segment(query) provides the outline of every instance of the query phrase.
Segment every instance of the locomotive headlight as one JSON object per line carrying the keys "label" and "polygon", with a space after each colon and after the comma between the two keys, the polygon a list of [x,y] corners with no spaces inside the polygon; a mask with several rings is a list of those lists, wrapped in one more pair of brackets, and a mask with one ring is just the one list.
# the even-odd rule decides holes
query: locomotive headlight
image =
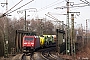
{"label": "locomotive headlight", "polygon": [[23,43],[26,44],[28,43]]}
{"label": "locomotive headlight", "polygon": [[35,43],[30,43],[33,44]]}
{"label": "locomotive headlight", "polygon": [[34,43],[31,43],[31,46],[34,46]]}

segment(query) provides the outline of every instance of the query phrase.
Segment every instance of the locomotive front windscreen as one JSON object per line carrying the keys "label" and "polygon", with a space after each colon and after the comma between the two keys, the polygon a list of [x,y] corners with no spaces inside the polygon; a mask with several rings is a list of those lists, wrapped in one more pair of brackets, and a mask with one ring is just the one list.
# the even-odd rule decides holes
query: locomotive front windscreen
{"label": "locomotive front windscreen", "polygon": [[29,40],[30,41],[34,40],[34,38],[30,37],[25,37],[25,40]]}

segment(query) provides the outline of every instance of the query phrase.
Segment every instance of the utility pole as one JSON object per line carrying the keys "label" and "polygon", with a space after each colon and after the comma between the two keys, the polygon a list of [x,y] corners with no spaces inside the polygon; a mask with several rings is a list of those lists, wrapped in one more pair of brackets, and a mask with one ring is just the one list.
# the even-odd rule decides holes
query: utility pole
{"label": "utility pole", "polygon": [[[69,54],[70,56],[71,51],[71,47],[70,46],[71,44],[70,37],[71,39],[70,32],[69,24],[70,26],[69,21],[69,13],[81,13],[79,12],[69,12],[69,0],[67,2],[67,19],[66,23],[67,27],[66,36],[66,54]],[[74,21],[74,14],[71,14],[71,15],[73,18]],[[74,22],[72,22],[73,24],[74,24]],[[72,28],[74,29],[74,27]],[[75,30],[73,30],[73,31],[74,31]],[[74,46],[74,48],[75,48],[75,47]],[[74,26],[74,25],[73,25],[73,26]]]}
{"label": "utility pole", "polygon": [[[7,28],[8,24],[8,20],[7,15],[5,15],[6,17],[5,16],[4,28],[4,58],[8,58],[8,26]],[[8,9],[8,0],[6,0],[6,3],[2,3],[0,4],[5,4],[6,6],[6,12]]]}
{"label": "utility pole", "polygon": [[62,21],[62,29],[64,32],[64,21]]}
{"label": "utility pole", "polygon": [[75,55],[75,39],[74,26],[74,14],[71,14],[71,54],[73,57],[74,59]]}
{"label": "utility pole", "polygon": [[[73,4],[70,4],[73,2],[69,2],[69,0],[66,0],[67,3],[65,4],[68,6],[64,6],[55,8],[56,9],[60,8],[61,9],[67,8],[67,14],[66,27],[67,25],[66,29],[67,27],[66,32],[66,54],[70,55],[71,51],[70,53],[71,48],[70,45],[71,43],[70,38],[71,38],[70,34],[69,21],[69,13],[81,13],[79,12],[69,12],[69,8],[76,7],[85,7],[84,5],[78,4],[74,4],[74,1]],[[79,0],[81,1],[86,4],[88,4],[86,6],[89,6],[89,2],[85,0],[86,1]],[[78,6],[79,5],[81,6]]]}
{"label": "utility pole", "polygon": [[88,34],[87,30],[88,32],[88,20],[90,20],[90,19],[86,19],[86,36],[85,45],[87,45],[88,41],[88,37],[87,32]]}
{"label": "utility pole", "polygon": [[70,54],[70,36],[69,23],[69,0],[68,0],[66,6],[67,4],[67,18],[66,23],[67,27],[66,38],[66,54]]}
{"label": "utility pole", "polygon": [[87,18],[86,21],[86,37],[85,46],[87,43]]}
{"label": "utility pole", "polygon": [[[64,29],[65,27],[64,21],[62,21],[62,30],[65,31]],[[65,34],[63,32],[63,42],[65,42]]]}
{"label": "utility pole", "polygon": [[[8,56],[8,26],[7,28],[8,24],[8,19],[6,14],[6,18],[5,27],[5,50],[4,48],[5,52],[5,56],[3,57],[7,58]],[[6,0],[6,12],[8,9],[8,0]]]}
{"label": "utility pole", "polygon": [[36,10],[32,12],[37,12],[37,9],[35,8],[28,8],[30,9],[26,9],[19,11],[17,11],[18,14],[22,11],[26,12],[25,13],[25,15],[24,20],[25,18],[24,26],[24,30],[27,31],[28,31],[28,26],[27,28],[28,24],[26,20],[27,16],[27,10],[34,9]]}
{"label": "utility pole", "polygon": [[26,8],[25,10],[17,11],[18,14],[22,12],[20,11],[24,11],[25,12],[24,23],[24,30],[27,31],[27,27],[26,18]]}
{"label": "utility pole", "polygon": [[40,35],[43,35],[43,25],[42,20],[44,19],[40,19],[40,28],[41,32],[40,30]]}
{"label": "utility pole", "polygon": [[59,29],[61,29],[61,21],[57,21],[59,24]]}
{"label": "utility pole", "polygon": [[26,27],[27,29],[26,24],[26,9],[25,12],[25,31],[27,30]]}

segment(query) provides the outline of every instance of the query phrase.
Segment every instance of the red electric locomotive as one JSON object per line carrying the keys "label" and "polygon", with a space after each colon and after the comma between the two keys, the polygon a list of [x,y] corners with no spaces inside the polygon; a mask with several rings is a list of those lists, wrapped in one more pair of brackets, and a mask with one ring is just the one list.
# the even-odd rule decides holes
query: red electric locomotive
{"label": "red electric locomotive", "polygon": [[40,47],[40,38],[37,36],[24,36],[23,39],[22,48],[23,46],[23,51],[24,53],[29,52],[31,52]]}

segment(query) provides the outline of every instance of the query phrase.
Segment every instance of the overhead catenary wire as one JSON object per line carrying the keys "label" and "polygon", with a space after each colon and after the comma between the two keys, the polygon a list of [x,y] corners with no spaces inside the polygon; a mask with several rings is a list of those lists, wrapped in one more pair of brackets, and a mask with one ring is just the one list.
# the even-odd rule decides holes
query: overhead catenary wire
{"label": "overhead catenary wire", "polygon": [[[82,19],[82,21],[86,21],[84,16],[83,15],[79,15],[79,19],[77,20]],[[81,23],[82,24],[85,22]],[[75,8],[75,10],[76,10],[76,9]],[[82,28],[83,28],[83,27],[82,26]]]}
{"label": "overhead catenary wire", "polygon": [[84,0],[79,0],[85,3],[86,4],[90,4],[87,0],[83,1]]}
{"label": "overhead catenary wire", "polygon": [[10,9],[3,14],[6,14],[7,13],[12,9],[22,2],[24,0],[19,1],[17,4],[16,4]]}
{"label": "overhead catenary wire", "polygon": [[[81,7],[90,6],[90,2],[89,2],[86,0],[85,1],[79,0],[84,3],[74,4],[74,2],[70,2],[70,4],[69,8],[73,8],[76,7]],[[57,8],[61,9],[68,8],[67,6],[60,6],[62,7],[58,7],[54,9],[59,9]],[[84,4],[86,5],[81,5]],[[68,0],[67,1],[68,3]],[[72,3],[73,3],[73,4],[72,5]],[[78,5],[79,5],[80,6],[78,6]]]}
{"label": "overhead catenary wire", "polygon": [[[75,9],[73,9],[69,11],[75,10],[80,8],[78,7],[90,6],[88,5],[87,5],[84,3],[83,3],[78,4],[80,3],[76,4],[73,4],[74,6],[70,6],[70,8],[73,8]],[[63,6],[55,8],[56,9],[60,8],[60,9],[68,8],[66,7]],[[80,5],[81,4],[82,6],[78,6],[76,5]],[[61,13],[65,12],[66,11],[62,11]],[[83,5],[82,4],[84,4],[86,5]],[[65,8],[63,8],[63,7],[64,7]],[[74,7],[77,7],[75,8]],[[59,14],[58,13],[58,15],[59,15]]]}
{"label": "overhead catenary wire", "polygon": [[21,10],[19,11],[23,11],[31,9],[35,9],[36,10],[31,12],[37,12],[37,9],[35,8],[29,8],[27,9]]}
{"label": "overhead catenary wire", "polygon": [[[79,6],[70,6],[69,8],[81,7],[83,7],[90,6],[90,3],[89,5],[85,5]],[[57,9],[63,9],[68,7],[65,6],[60,7],[54,8]]]}
{"label": "overhead catenary wire", "polygon": [[49,12],[49,14],[58,15],[66,15],[68,14],[63,14],[55,13]]}
{"label": "overhead catenary wire", "polygon": [[[46,6],[39,9],[38,12],[46,9],[56,5],[59,4],[63,3],[65,1],[58,2],[59,0],[56,1]],[[56,3],[57,2],[59,3]]]}
{"label": "overhead catenary wire", "polygon": [[70,3],[71,6],[76,5],[84,4],[86,3],[82,3],[74,4],[73,2],[73,5]]}
{"label": "overhead catenary wire", "polygon": [[45,15],[57,21],[59,21],[56,17],[52,16],[49,12],[46,14]]}
{"label": "overhead catenary wire", "polygon": [[57,18],[50,14],[50,12],[47,13],[56,20],[59,21]]}
{"label": "overhead catenary wire", "polygon": [[69,8],[80,7],[90,6],[90,5],[84,5],[80,6],[74,6]]}
{"label": "overhead catenary wire", "polygon": [[46,6],[39,9],[40,10],[41,10],[55,3],[59,1],[59,0],[56,1]]}
{"label": "overhead catenary wire", "polygon": [[47,14],[44,14],[47,16],[55,20],[59,20]]}
{"label": "overhead catenary wire", "polygon": [[14,10],[6,14],[9,14],[25,6],[34,1],[35,0],[31,0],[33,1],[30,1],[25,4]]}

